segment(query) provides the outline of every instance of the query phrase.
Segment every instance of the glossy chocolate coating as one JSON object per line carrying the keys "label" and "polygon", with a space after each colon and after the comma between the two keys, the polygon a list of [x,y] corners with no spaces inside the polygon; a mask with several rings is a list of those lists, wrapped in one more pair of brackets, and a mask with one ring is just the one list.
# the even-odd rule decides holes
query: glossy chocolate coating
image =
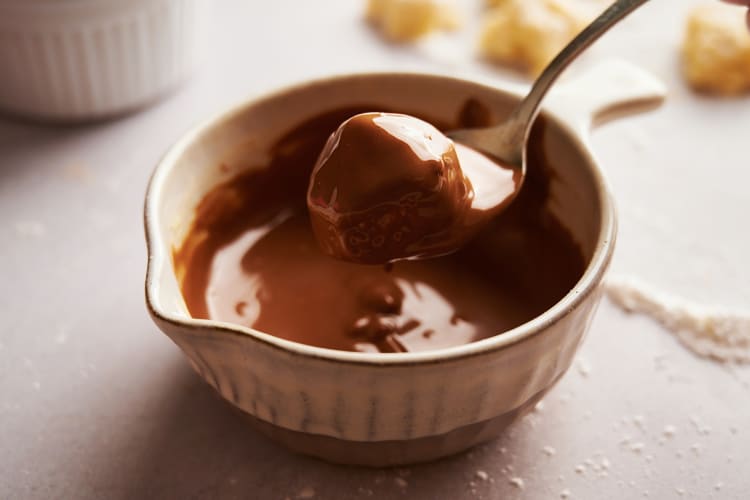
{"label": "glossy chocolate coating", "polygon": [[470,207],[473,194],[471,183],[463,176],[454,144],[431,124],[407,115],[388,113],[363,113],[346,120],[328,140],[312,173],[307,200],[313,231],[323,251],[336,258],[364,264],[381,264],[400,259],[436,256],[450,251],[447,241],[454,239],[453,233]]}

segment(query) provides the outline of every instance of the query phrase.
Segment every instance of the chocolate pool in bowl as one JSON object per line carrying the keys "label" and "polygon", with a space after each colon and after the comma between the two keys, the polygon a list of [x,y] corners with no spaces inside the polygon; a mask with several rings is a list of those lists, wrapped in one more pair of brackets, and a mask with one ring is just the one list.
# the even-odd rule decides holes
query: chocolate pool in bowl
{"label": "chocolate pool in bowl", "polygon": [[[531,139],[529,154],[529,178],[519,198],[459,252],[438,258],[397,262],[384,267],[353,264],[334,259],[323,253],[314,238],[306,203],[306,193],[312,169],[331,132],[346,118],[378,108],[375,104],[356,107],[327,111],[291,128],[270,148],[270,162],[242,173],[211,190],[199,203],[190,232],[174,256],[175,265],[182,278],[180,283],[191,317],[236,323],[289,340],[326,348],[368,352],[412,352],[452,347],[500,334],[535,318],[560,300],[581,277],[585,267],[581,248],[549,208],[549,180],[553,161],[544,149],[544,136],[549,126],[541,119]],[[472,98],[464,103],[454,120],[440,128],[447,129],[487,126],[488,109]],[[405,211],[413,209],[407,194],[398,207]],[[438,120],[422,117],[436,124]]]}
{"label": "chocolate pool in bowl", "polygon": [[630,65],[607,65],[550,97],[550,111],[534,132],[530,175],[519,199],[468,246],[452,256],[418,262],[401,262],[388,269],[347,264],[322,256],[313,239],[304,205],[309,171],[329,133],[345,118],[364,109],[403,111],[420,116],[441,127],[497,121],[515,103],[517,94],[466,81],[429,75],[381,74],[351,76],[313,82],[244,104],[192,131],[171,149],[156,169],[148,191],[145,210],[149,257],[146,288],[149,311],[159,327],[177,343],[198,373],[261,430],[295,450],[336,462],[380,466],[426,461],[454,453],[491,438],[534,405],[568,369],[599,300],[602,278],[611,257],[615,228],[612,203],[596,163],[586,148],[589,120],[614,104],[656,102],[664,92],[660,84]]}

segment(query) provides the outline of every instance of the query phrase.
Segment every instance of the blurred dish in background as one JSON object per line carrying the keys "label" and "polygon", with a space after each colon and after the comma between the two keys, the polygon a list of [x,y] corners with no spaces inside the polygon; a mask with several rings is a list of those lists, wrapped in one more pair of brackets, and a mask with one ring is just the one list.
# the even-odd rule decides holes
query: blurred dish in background
{"label": "blurred dish in background", "polygon": [[199,0],[77,0],[64,2],[47,0],[2,0],[0,4],[0,85],[0,109],[15,114],[56,121],[83,121],[109,117],[130,111],[155,101],[181,83],[195,66],[198,59],[204,11],[207,3]]}

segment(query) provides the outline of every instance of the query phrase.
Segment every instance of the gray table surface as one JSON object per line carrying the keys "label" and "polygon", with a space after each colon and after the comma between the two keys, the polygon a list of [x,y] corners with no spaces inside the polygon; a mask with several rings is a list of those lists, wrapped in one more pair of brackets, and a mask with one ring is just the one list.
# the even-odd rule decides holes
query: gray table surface
{"label": "gray table surface", "polygon": [[[577,363],[537,410],[497,441],[439,463],[396,470],[368,470],[334,466],[291,454],[249,428],[193,374],[177,349],[149,320],[144,306],[143,285],[146,257],[141,218],[143,196],[150,171],[162,152],[190,125],[241,99],[317,75],[381,69],[417,70],[502,79],[514,77],[472,61],[473,24],[462,34],[401,50],[385,45],[361,22],[361,2],[260,2],[216,1],[209,57],[199,72],[171,98],[137,114],[94,125],[56,128],[0,118],[0,490],[1,499],[206,498],[561,498],[744,498],[750,497],[750,371],[699,359],[648,318],[625,315],[608,302],[602,304]],[[696,1],[660,0],[644,8],[592,51],[581,66],[614,54],[635,61],[666,80],[672,98],[658,112],[608,125],[593,140],[620,204],[621,235],[613,271],[639,277],[700,303],[747,309],[750,292],[748,214],[750,99],[700,99],[687,91],[677,75],[677,50],[684,10]]]}

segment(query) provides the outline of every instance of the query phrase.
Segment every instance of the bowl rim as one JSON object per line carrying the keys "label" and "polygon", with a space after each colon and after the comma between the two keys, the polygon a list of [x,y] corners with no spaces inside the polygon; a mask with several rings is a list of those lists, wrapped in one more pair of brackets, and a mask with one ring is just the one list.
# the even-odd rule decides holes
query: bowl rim
{"label": "bowl rim", "polygon": [[167,245],[162,241],[157,228],[159,202],[167,176],[187,148],[206,133],[231,120],[259,103],[316,86],[375,78],[387,79],[404,78],[428,80],[448,80],[454,83],[519,98],[515,92],[476,81],[433,73],[409,72],[366,72],[340,74],[308,80],[248,98],[217,113],[193,127],[172,145],[158,162],[149,180],[144,203],[144,222],[147,251],[145,294],[147,309],[157,324],[164,323],[194,332],[212,329],[222,334],[248,337],[287,354],[327,361],[364,366],[408,366],[441,363],[492,354],[534,337],[561,320],[586,300],[602,281],[612,257],[616,239],[617,221],[615,208],[608,184],[587,140],[587,136],[553,114],[541,112],[559,129],[566,133],[586,162],[594,183],[601,209],[601,222],[594,251],[580,279],[558,302],[535,318],[512,329],[472,343],[437,350],[412,353],[360,353],[312,346],[284,339],[248,327],[221,321],[179,317],[167,313],[159,307],[157,296],[161,277],[169,260]]}

